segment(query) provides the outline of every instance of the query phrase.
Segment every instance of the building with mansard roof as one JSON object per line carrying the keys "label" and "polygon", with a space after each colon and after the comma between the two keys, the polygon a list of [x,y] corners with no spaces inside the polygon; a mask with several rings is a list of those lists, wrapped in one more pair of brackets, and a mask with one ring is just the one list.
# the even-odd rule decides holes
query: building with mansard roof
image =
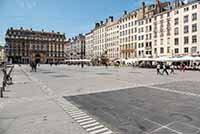
{"label": "building with mansard roof", "polygon": [[8,59],[8,61],[10,61],[13,63],[19,63],[26,64],[31,62],[29,61],[35,61],[39,63],[44,63],[59,62],[64,61],[64,51],[65,35],[58,32],[56,34],[54,31],[50,32],[45,32],[44,30],[40,31],[34,31],[31,29],[23,29],[22,27],[19,29],[9,28],[6,33],[5,37],[6,45],[6,55]]}

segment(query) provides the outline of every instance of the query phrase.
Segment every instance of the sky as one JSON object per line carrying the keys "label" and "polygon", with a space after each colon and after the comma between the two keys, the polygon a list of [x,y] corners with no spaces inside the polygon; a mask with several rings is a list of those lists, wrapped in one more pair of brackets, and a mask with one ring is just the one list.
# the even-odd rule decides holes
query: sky
{"label": "sky", "polygon": [[[33,28],[33,30],[40,30],[44,29],[46,31],[50,31],[55,30],[53,31],[65,33],[67,39],[79,34],[80,33],[86,33],[90,31],[94,26],[95,22],[99,21],[104,20],[109,16],[114,16],[115,19],[122,15],[124,10],[128,10],[129,11],[138,8],[140,5],[140,0],[0,0],[0,42],[4,42],[4,38],[6,30],[10,27],[17,28],[23,27],[24,29],[28,29]],[[143,0],[147,3],[151,3],[155,1],[154,0]]]}

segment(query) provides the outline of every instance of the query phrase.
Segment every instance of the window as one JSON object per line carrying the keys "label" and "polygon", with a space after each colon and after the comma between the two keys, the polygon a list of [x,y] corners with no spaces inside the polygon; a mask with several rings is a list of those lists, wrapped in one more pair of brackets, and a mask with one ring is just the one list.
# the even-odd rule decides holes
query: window
{"label": "window", "polygon": [[149,27],[149,31],[152,31],[152,27],[150,25]]}
{"label": "window", "polygon": [[177,28],[174,29],[174,34],[177,35],[179,34],[179,29]]}
{"label": "window", "polygon": [[192,9],[196,9],[197,7],[197,5],[193,5],[192,8]]}
{"label": "window", "polygon": [[197,47],[192,47],[191,49],[191,53],[196,53],[197,51]]}
{"label": "window", "polygon": [[157,43],[157,40],[154,40],[154,44],[156,47]]}
{"label": "window", "polygon": [[184,17],[184,23],[187,23],[189,19],[188,20],[189,16],[187,15],[185,16]]}
{"label": "window", "polygon": [[184,33],[188,33],[189,31],[189,26],[184,26]]}
{"label": "window", "polygon": [[185,7],[187,8],[184,8],[184,12],[185,12],[189,11],[189,7]]}
{"label": "window", "polygon": [[192,43],[197,43],[197,36],[195,35],[193,36],[192,37]]}
{"label": "window", "polygon": [[185,37],[184,38],[184,44],[188,44],[189,42],[189,37],[187,36]]}
{"label": "window", "polygon": [[157,48],[154,48],[154,54],[157,54]]}
{"label": "window", "polygon": [[197,13],[193,13],[192,16],[192,21],[198,20],[197,19]]}
{"label": "window", "polygon": [[179,23],[179,19],[177,18],[175,18],[174,23],[174,25],[178,25]]}
{"label": "window", "polygon": [[170,47],[167,47],[167,53],[170,53]]}
{"label": "window", "polygon": [[171,16],[170,15],[169,11],[167,14],[167,17]]}
{"label": "window", "polygon": [[196,32],[197,30],[197,24],[192,24],[192,32]]}
{"label": "window", "polygon": [[167,44],[170,44],[170,38],[167,39]]}
{"label": "window", "polygon": [[179,39],[177,38],[174,39],[175,45],[179,45]]}
{"label": "window", "polygon": [[160,45],[163,45],[163,39],[160,40]]}
{"label": "window", "polygon": [[176,54],[179,53],[179,49],[177,48],[175,48],[175,52]]}
{"label": "window", "polygon": [[177,9],[174,13],[175,15],[179,14],[179,11]]}
{"label": "window", "polygon": [[188,53],[189,51],[189,49],[188,48],[184,48],[184,53]]}
{"label": "window", "polygon": [[162,46],[160,49],[160,53],[163,54],[164,52],[164,48]]}

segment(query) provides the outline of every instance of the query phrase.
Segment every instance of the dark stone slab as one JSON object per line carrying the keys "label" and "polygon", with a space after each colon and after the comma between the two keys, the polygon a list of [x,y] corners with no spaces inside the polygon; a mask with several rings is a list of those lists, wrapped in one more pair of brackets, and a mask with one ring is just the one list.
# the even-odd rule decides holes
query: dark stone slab
{"label": "dark stone slab", "polygon": [[182,133],[187,134],[196,134],[200,129],[199,127],[199,129],[194,126],[191,125],[186,123],[179,122],[175,122],[175,123],[169,126],[169,128],[173,129]]}
{"label": "dark stone slab", "polygon": [[[200,120],[199,111],[198,107],[200,107],[200,98],[191,96],[187,96],[182,94],[178,94],[159,90],[153,88],[141,87],[125,89],[122,90],[107,92],[77,96],[65,97],[68,101],[70,101],[76,105],[80,108],[97,118],[101,122],[115,130],[121,134],[141,134],[152,131],[158,128],[163,125],[166,125],[174,121],[183,122],[193,124],[200,124]],[[165,129],[166,133],[169,131]]]}

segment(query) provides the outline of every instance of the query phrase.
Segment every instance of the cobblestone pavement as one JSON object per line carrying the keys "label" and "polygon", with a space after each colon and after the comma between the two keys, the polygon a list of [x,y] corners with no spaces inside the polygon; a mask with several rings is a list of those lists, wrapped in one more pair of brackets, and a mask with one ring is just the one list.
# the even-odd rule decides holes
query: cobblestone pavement
{"label": "cobblestone pavement", "polygon": [[77,66],[72,66],[60,65],[51,67],[48,65],[41,65],[36,73],[30,71],[30,67],[25,65],[21,67],[16,66],[13,78],[14,80],[14,85],[8,87],[5,93],[5,98],[0,99],[0,133],[5,134],[20,134],[24,133],[31,134],[55,133],[82,134],[86,133],[97,134],[109,134],[113,133],[132,134],[178,134],[199,134],[199,116],[198,112],[199,102],[199,90],[198,92],[200,78],[199,76],[200,72],[186,72],[184,73],[177,71],[175,75],[165,76],[157,76],[155,70],[149,69],[141,69],[125,67],[118,68],[112,67],[107,68],[103,67],[91,67],[81,68]]}

